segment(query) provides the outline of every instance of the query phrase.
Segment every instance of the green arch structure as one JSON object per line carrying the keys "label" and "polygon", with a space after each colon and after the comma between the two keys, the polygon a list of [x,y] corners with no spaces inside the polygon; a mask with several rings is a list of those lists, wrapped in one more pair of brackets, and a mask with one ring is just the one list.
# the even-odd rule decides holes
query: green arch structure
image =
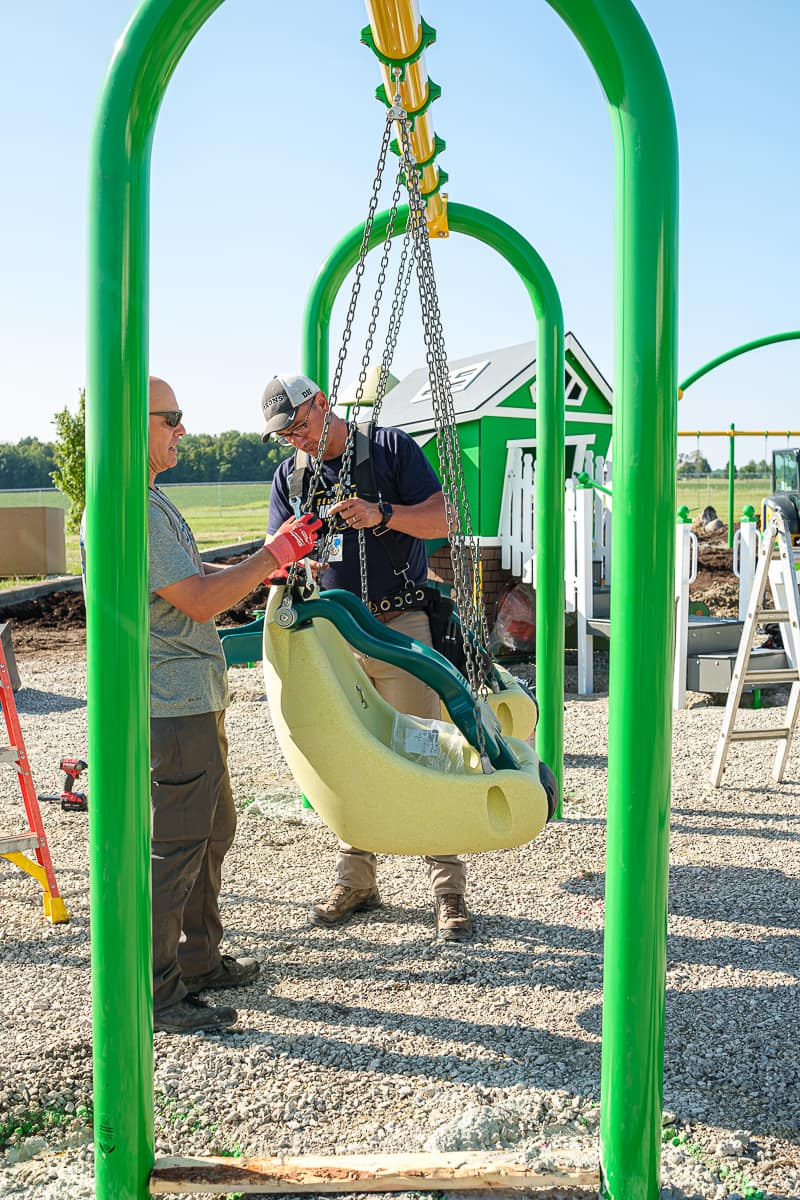
{"label": "green arch structure", "polygon": [[[800,331],[788,331],[781,333],[765,336],[734,347],[704,364],[679,384],[679,400],[689,387],[718,367],[742,355],[763,347],[787,341],[800,339]],[[733,547],[734,531],[735,487],[735,446],[734,425],[730,424],[731,434],[729,441],[728,487],[728,547]]]}
{"label": "green arch structure", "polygon": [[[593,65],[607,97],[614,145],[616,230],[615,412],[615,586],[611,620],[625,634],[616,641],[610,676],[609,779],[601,1108],[601,1166],[604,1194],[614,1200],[656,1200],[659,1189],[671,735],[671,681],[676,428],[677,142],[670,92],[650,36],[630,0],[546,0],[575,34]],[[150,159],[156,116],[171,75],[193,38],[223,0],[143,0],[116,46],[99,100],[91,151],[89,206],[89,326],[87,408],[87,603],[89,742],[93,774],[93,802],[90,814],[96,1182],[99,1200],[145,1200],[154,1156],[148,742],[147,417]]]}
{"label": "green arch structure", "polygon": [[[448,223],[450,230],[468,235],[492,247],[517,271],[532,301],[537,320],[537,431],[536,532],[537,558],[536,629],[537,697],[541,706],[536,738],[539,756],[557,773],[560,795],[563,788],[563,713],[564,657],[563,592],[564,563],[564,327],[561,303],[553,278],[538,252],[512,227],[488,212],[464,204],[448,203]],[[358,260],[365,229],[364,222],[350,231],[336,246],[320,270],[309,295],[304,321],[303,370],[326,391],[329,383],[329,334],[331,314],[337,295],[348,274]],[[375,214],[369,245],[370,249],[384,242],[391,214],[388,210]],[[408,207],[399,207],[393,236],[403,235],[407,226]]]}
{"label": "green arch structure", "polygon": [[765,336],[737,346],[716,357],[700,367],[679,384],[679,391],[682,395],[689,387],[716,368],[739,356],[760,348],[790,340],[800,339],[800,331],[788,331],[782,333]]}

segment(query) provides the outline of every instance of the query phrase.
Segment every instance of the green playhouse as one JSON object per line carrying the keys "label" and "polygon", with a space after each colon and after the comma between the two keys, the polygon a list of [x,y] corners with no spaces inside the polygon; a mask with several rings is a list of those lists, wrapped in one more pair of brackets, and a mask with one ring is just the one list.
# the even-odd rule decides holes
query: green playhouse
{"label": "green playhouse", "polygon": [[[535,456],[537,443],[537,343],[527,342],[449,362],[450,378],[470,509],[482,546],[497,544],[501,512],[514,450]],[[611,437],[612,419],[612,389],[573,333],[565,334],[565,476],[583,471],[587,453],[607,457]],[[382,423],[403,427],[425,449],[434,467],[438,466],[432,403],[426,367],[411,372],[387,394],[382,411]]]}

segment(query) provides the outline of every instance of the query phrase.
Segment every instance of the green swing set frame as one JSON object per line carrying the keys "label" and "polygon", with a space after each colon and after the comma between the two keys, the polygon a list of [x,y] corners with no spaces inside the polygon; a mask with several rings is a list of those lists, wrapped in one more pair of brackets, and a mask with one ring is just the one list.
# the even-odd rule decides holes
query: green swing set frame
{"label": "green swing set frame", "polygon": [[[655,1200],[659,1190],[671,740],[672,569],[674,541],[676,413],[677,139],[669,86],[649,35],[631,0],[546,0],[577,36],[600,79],[611,116],[615,159],[616,227],[615,497],[618,523],[612,620],[627,633],[615,650],[610,682],[608,836],[601,1102],[601,1165],[604,1194],[616,1200]],[[95,1116],[97,1195],[104,1200],[144,1200],[153,1163],[153,1078],[149,860],[147,509],[146,505],[150,160],[156,116],[171,75],[194,36],[224,0],[143,0],[116,47],[99,101],[91,155],[89,214],[89,332],[87,406],[87,541],[93,553],[87,580],[89,731],[94,800],[90,814]],[[562,621],[563,541],[561,531],[563,428],[557,381],[563,381],[563,330],[556,290],[537,255],[527,286],[537,315],[539,368],[537,531],[543,564],[537,608],[539,674],[557,681],[563,668],[557,640]],[[542,758],[556,763],[562,695],[546,703],[540,683]],[[519,237],[486,214],[480,237],[512,260],[502,241]],[[307,339],[305,366],[323,382],[325,322],[319,323],[316,347]],[[317,295],[323,310],[335,291],[333,269]],[[454,229],[462,206],[449,206]]]}

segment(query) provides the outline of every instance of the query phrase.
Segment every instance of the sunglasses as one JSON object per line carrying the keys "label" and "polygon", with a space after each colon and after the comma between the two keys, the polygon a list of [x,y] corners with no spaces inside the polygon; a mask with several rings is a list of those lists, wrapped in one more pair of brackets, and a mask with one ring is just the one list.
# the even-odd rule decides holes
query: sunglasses
{"label": "sunglasses", "polygon": [[284,445],[288,445],[297,437],[302,435],[307,428],[314,408],[314,400],[309,401],[309,409],[305,419],[301,422],[295,425],[287,431],[283,431],[277,438],[278,443]]}
{"label": "sunglasses", "polygon": [[175,428],[182,421],[182,410],[154,410],[149,413],[150,416],[155,415],[161,415],[164,419],[164,423],[171,428]]}

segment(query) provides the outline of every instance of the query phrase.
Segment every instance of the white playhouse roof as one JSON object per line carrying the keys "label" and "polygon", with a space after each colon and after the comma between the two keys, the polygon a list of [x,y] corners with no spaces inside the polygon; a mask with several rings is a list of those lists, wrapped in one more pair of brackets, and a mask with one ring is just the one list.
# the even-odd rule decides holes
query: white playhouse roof
{"label": "white playhouse roof", "polygon": [[[536,343],[532,341],[505,348],[494,350],[449,362],[453,399],[457,420],[467,420],[490,414],[535,373]],[[410,373],[387,394],[382,407],[381,423],[408,428],[430,425],[433,421],[433,409],[429,390],[427,368],[420,368]],[[610,405],[613,395],[610,386],[572,333],[566,333],[565,348]],[[566,397],[569,404],[569,371]]]}

